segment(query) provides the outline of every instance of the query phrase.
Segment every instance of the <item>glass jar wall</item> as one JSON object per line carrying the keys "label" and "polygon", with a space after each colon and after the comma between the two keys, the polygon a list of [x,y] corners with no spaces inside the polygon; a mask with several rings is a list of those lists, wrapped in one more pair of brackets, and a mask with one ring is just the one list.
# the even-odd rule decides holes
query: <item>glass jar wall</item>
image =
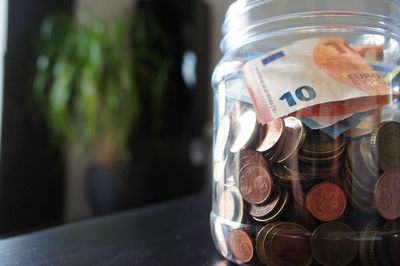
{"label": "glass jar wall", "polygon": [[395,1],[383,0],[249,0],[245,1],[237,0],[228,10],[223,28],[224,38],[220,46],[224,55],[213,74],[214,104],[213,190],[213,205],[210,217],[212,234],[216,247],[222,256],[237,264],[256,265],[400,265],[400,151],[400,108],[399,103],[400,63],[400,10]]}

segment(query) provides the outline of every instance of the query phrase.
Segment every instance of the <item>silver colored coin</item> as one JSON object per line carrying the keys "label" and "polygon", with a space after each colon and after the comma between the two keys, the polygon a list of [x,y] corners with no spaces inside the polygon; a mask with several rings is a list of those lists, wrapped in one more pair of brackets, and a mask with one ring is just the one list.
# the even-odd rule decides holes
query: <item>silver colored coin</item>
{"label": "silver colored coin", "polygon": [[235,125],[234,133],[234,140],[230,150],[233,154],[249,146],[252,142],[258,130],[258,124],[255,112],[250,110],[240,115]]}

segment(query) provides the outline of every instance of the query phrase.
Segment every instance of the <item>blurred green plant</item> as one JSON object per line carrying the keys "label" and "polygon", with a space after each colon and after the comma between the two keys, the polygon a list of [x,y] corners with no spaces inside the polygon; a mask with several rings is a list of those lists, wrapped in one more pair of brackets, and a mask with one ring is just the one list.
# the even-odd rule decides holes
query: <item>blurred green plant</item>
{"label": "blurred green plant", "polygon": [[[37,52],[36,69],[34,80],[34,101],[41,110],[47,122],[50,133],[58,143],[63,143],[64,147],[76,142],[83,144],[92,149],[98,160],[108,163],[126,159],[129,153],[127,149],[129,137],[137,122],[143,108],[141,105],[143,94],[137,84],[145,80],[151,93],[146,95],[150,100],[155,115],[163,113],[162,100],[165,94],[170,63],[168,59],[160,57],[145,44],[146,29],[156,33],[161,40],[166,40],[162,30],[158,25],[148,23],[148,19],[138,15],[120,21],[106,22],[91,14],[85,13],[83,21],[79,21],[71,16],[59,14],[45,19],[41,28]],[[144,61],[151,62],[151,69],[143,69],[141,65],[136,64]]]}

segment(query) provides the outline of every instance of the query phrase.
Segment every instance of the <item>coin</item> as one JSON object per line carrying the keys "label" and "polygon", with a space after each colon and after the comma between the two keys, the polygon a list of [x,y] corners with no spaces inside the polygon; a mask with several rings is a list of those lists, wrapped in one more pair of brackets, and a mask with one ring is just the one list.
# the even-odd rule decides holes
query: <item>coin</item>
{"label": "coin", "polygon": [[228,220],[232,220],[234,219],[235,211],[235,197],[233,193],[229,190],[225,190],[222,194],[219,199],[218,210],[218,214],[222,217]]}
{"label": "coin", "polygon": [[268,216],[261,218],[253,217],[253,219],[259,222],[266,223],[268,223],[277,219],[283,214],[288,205],[290,197],[290,195],[287,189],[282,189],[283,191],[283,195],[279,201],[278,200],[278,205],[275,209],[275,210],[271,212]]}
{"label": "coin", "polygon": [[237,188],[233,186],[230,186],[232,187],[228,187],[225,191],[223,191],[218,201],[218,215],[227,220],[236,222],[241,223],[243,219],[243,213],[244,213],[243,209],[244,207],[242,198]]}
{"label": "coin", "polygon": [[359,146],[361,157],[362,157],[366,167],[369,171],[371,176],[378,176],[378,169],[376,164],[372,157],[370,146],[370,139],[368,138],[364,138],[360,141]]}
{"label": "coin", "polygon": [[[371,214],[376,212],[376,211],[373,205],[373,192],[372,194],[370,190],[365,190],[365,191],[355,182],[352,183],[351,177],[349,177],[349,172],[348,174],[346,170],[343,180],[344,189],[349,199],[351,200],[352,206],[363,212]],[[362,193],[364,193],[367,195],[362,195]]]}
{"label": "coin", "polygon": [[279,145],[278,145],[276,150],[271,152],[267,154],[266,153],[266,157],[270,163],[274,163],[278,160],[281,153],[283,149],[284,145],[284,139],[283,136],[279,142]]}
{"label": "coin", "polygon": [[394,220],[400,217],[400,173],[390,172],[385,172],[379,179],[376,185],[374,192],[374,203],[377,210],[380,215],[384,218],[388,220]]}
{"label": "coin", "polygon": [[265,166],[261,165],[250,164],[244,167],[240,173],[239,182],[239,189],[242,195],[243,199],[252,204],[260,204],[266,201],[269,197],[271,195],[273,182],[272,177],[268,170]]}
{"label": "coin", "polygon": [[338,150],[336,150],[330,153],[329,156],[325,157],[322,157],[322,155],[318,155],[317,157],[313,157],[302,155],[302,154],[298,156],[298,159],[303,162],[315,164],[327,164],[332,162],[340,158],[344,152],[346,147],[344,145]]}
{"label": "coin", "polygon": [[218,123],[218,128],[215,139],[214,154],[214,160],[218,162],[219,161],[224,160],[226,146],[230,133],[230,128],[231,128],[230,124],[231,122],[229,116],[225,115],[220,120],[219,125]]}
{"label": "coin", "polygon": [[324,182],[318,184],[311,188],[307,195],[306,200],[306,206],[309,212],[318,220],[327,222],[336,220],[342,216],[346,208],[347,201],[346,196],[344,192],[341,187],[333,183],[328,182]]}
{"label": "coin", "polygon": [[246,263],[247,262],[251,261],[253,257],[254,251],[252,239],[250,237],[247,232],[241,229],[235,229],[230,233],[229,238],[229,245],[234,257],[240,262]]}
{"label": "coin", "polygon": [[283,120],[284,119],[277,119],[267,123],[264,127],[264,133],[258,144],[256,149],[258,152],[269,153],[276,150],[279,142],[282,138],[285,126]]}
{"label": "coin", "polygon": [[256,239],[256,252],[258,257],[261,262],[267,265],[269,264],[269,262],[266,253],[266,248],[268,248],[265,241],[268,234],[272,229],[283,222],[276,221],[278,222],[274,222],[270,223],[263,227],[261,229],[258,233]]}
{"label": "coin", "polygon": [[345,192],[347,195],[352,205],[352,207],[356,208],[356,209],[365,213],[372,214],[376,212],[375,208],[370,204],[366,205],[365,203],[360,202],[358,198],[354,197],[354,196],[345,184],[344,186]]}
{"label": "coin", "polygon": [[265,225],[258,233],[256,239],[256,252],[259,259],[263,264],[267,265],[268,263],[265,253],[265,246],[264,248],[265,237],[269,229],[269,225]]}
{"label": "coin", "polygon": [[359,254],[360,260],[362,265],[367,266],[381,265],[378,261],[378,256],[376,256],[376,247],[377,233],[379,229],[379,221],[375,219],[371,219],[361,233],[360,238]]}
{"label": "coin", "polygon": [[400,265],[400,251],[399,253],[400,247],[400,219],[395,221],[390,221],[385,224],[382,230],[382,234],[380,236],[382,240],[379,249],[378,248],[381,261],[385,263],[385,265],[396,265],[396,266]]}
{"label": "coin", "polygon": [[249,213],[250,215],[256,218],[263,218],[267,216],[273,211],[275,210],[282,196],[282,190],[278,185],[274,194],[274,195],[271,200],[266,203],[262,205],[257,205],[253,204],[250,208]]}
{"label": "coin", "polygon": [[281,220],[290,221],[295,221],[309,230],[313,230],[317,227],[317,223],[314,217],[310,214],[309,213],[302,204],[297,203],[296,201],[291,201],[290,205],[287,208]]}
{"label": "coin", "polygon": [[373,199],[374,195],[372,189],[364,189],[351,174],[346,169],[345,171],[343,181],[342,183],[346,186],[353,196],[366,204],[371,205],[373,204]]}
{"label": "coin", "polygon": [[286,117],[284,120],[285,127],[283,140],[284,138],[284,145],[277,161],[277,162],[281,163],[288,160],[294,156],[298,152],[304,141],[305,137],[305,130],[303,125],[301,121],[294,117]]}
{"label": "coin", "polygon": [[361,188],[366,191],[370,191],[372,187],[367,184],[363,183],[365,182],[360,182],[363,180],[358,180],[358,178],[352,170],[350,166],[348,160],[349,162],[348,157],[344,162],[344,166],[343,168],[345,175],[349,179],[351,184],[356,183]]}
{"label": "coin", "polygon": [[291,170],[289,169],[285,166],[277,164],[273,164],[275,165],[272,165],[271,170],[275,176],[279,178],[279,180],[286,183],[290,183],[298,181],[302,182],[299,176],[299,173]]}
{"label": "coin", "polygon": [[303,146],[302,144],[301,152],[306,155],[320,157],[331,157],[338,153],[337,151],[342,149],[345,145],[345,141],[343,137],[339,136],[338,138],[334,139],[320,130],[307,130],[305,140]]}
{"label": "coin", "polygon": [[233,161],[230,167],[232,173],[235,181],[239,185],[240,173],[243,169],[245,167],[249,165],[258,165],[266,167],[268,166],[267,163],[264,158],[261,154],[254,150],[248,149],[244,149],[235,154]]}
{"label": "coin", "polygon": [[362,155],[360,153],[360,141],[353,141],[348,144],[347,149],[347,165],[349,166],[350,170],[357,181],[362,184],[367,190],[372,188],[375,186],[377,179],[377,175],[372,175],[368,169],[364,164]]}
{"label": "coin", "polygon": [[235,157],[233,164],[234,164],[233,167],[236,167],[235,172],[240,173],[243,169],[243,168],[251,164],[256,165],[264,166],[267,167],[267,164],[265,160],[261,154],[254,150],[249,149],[245,149],[238,152]]}
{"label": "coin", "polygon": [[325,163],[321,164],[316,162],[311,162],[307,163],[303,162],[299,162],[298,166],[298,170],[301,174],[302,178],[309,180],[321,179],[328,178],[332,176],[336,176],[343,165],[343,160],[340,158],[336,158],[329,162],[330,163]]}
{"label": "coin", "polygon": [[249,110],[240,115],[234,127],[234,140],[230,150],[233,154],[249,146],[253,140],[255,135],[258,131],[258,123],[256,117],[256,115],[254,111]]}
{"label": "coin", "polygon": [[310,247],[315,259],[324,266],[337,266],[346,265],[352,262],[356,256],[358,251],[358,246],[355,240],[356,239],[356,235],[352,228],[351,228],[345,224],[337,222],[328,222],[330,223],[325,223],[318,227],[313,233],[310,240]]}
{"label": "coin", "polygon": [[378,163],[379,167],[384,171],[395,171],[400,172],[400,123],[394,121],[390,121],[381,123],[371,136],[370,145],[371,143],[371,150],[373,157]]}
{"label": "coin", "polygon": [[266,254],[267,258],[271,261],[270,265],[280,265],[284,266],[289,265],[308,265],[311,263],[312,259],[311,253],[309,247],[309,242],[308,238],[310,233],[307,229],[300,225],[295,223],[285,222],[274,227],[269,233],[266,239],[266,244],[269,244],[269,248],[266,248]]}

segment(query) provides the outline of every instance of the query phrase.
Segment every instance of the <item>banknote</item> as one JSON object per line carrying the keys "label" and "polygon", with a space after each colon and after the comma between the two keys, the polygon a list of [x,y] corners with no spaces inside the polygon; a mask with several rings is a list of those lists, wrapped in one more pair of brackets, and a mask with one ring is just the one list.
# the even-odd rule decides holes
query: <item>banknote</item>
{"label": "banknote", "polygon": [[352,116],[354,114],[347,114],[349,115],[337,116],[327,116],[307,117],[299,117],[300,120],[308,127],[312,129],[321,129],[326,128],[335,124]]}
{"label": "banknote", "polygon": [[[250,104],[252,103],[248,90],[247,91],[245,82],[241,76],[227,80],[224,85],[226,89],[226,96],[230,99],[238,100],[238,101]],[[368,61],[374,70],[380,73],[388,83],[392,78],[392,72],[395,72],[396,68],[397,67],[377,62]],[[325,118],[331,121],[337,119],[343,116],[335,116],[332,118]],[[397,74],[399,71],[396,72]],[[348,116],[350,115],[345,115]]]}
{"label": "banknote", "polygon": [[393,92],[379,72],[375,71],[365,58],[361,56],[358,52],[348,45],[344,38],[337,37],[305,39],[266,54],[246,63],[242,69],[248,91],[254,108],[257,114],[259,121],[263,124],[286,115],[293,115],[303,117],[332,116],[340,116],[377,109],[389,103],[393,98]]}

